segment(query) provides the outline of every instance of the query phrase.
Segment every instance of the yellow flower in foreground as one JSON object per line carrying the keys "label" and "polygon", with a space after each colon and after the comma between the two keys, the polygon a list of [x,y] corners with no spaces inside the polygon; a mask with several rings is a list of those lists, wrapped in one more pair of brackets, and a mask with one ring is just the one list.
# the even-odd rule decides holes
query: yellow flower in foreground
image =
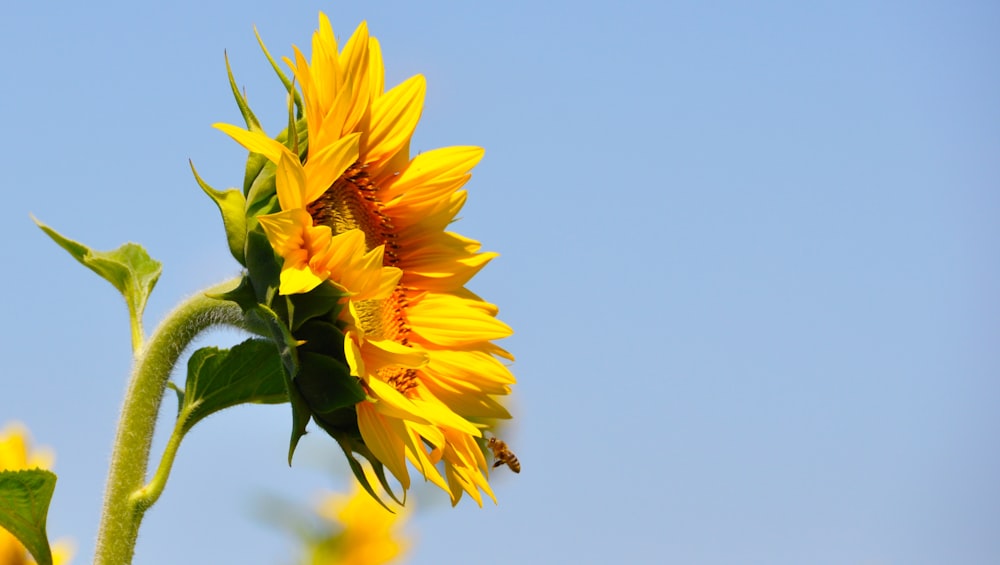
{"label": "yellow flower in foreground", "polygon": [[[39,468],[46,469],[51,468],[55,456],[49,448],[30,448],[30,437],[26,428],[19,423],[13,423],[0,430],[0,471],[9,470],[13,471]],[[34,565],[35,561],[31,559],[26,550],[14,536],[4,529],[0,527],[0,565]],[[52,545],[53,562],[57,565],[68,563],[72,556],[72,545],[64,540]]]}
{"label": "yellow flower in foreground", "polygon": [[406,489],[410,484],[407,460],[427,478],[449,493],[454,505],[466,491],[481,505],[481,491],[494,498],[486,478],[489,468],[479,443],[488,421],[511,416],[496,398],[508,394],[515,379],[498,357],[513,360],[508,353],[491,342],[512,334],[512,329],[496,318],[497,308],[467,290],[464,285],[497,254],[480,251],[480,243],[447,230],[468,197],[462,188],[483,154],[482,148],[465,146],[434,149],[410,158],[410,142],[424,103],[425,81],[420,74],[385,92],[381,47],[363,22],[340,51],[327,17],[321,13],[319,30],[314,34],[309,61],[296,47],[294,61],[287,60],[301,89],[308,136],[307,154],[303,165],[287,147],[263,134],[224,124],[216,125],[252,152],[261,154],[276,165],[276,186],[281,212],[258,217],[274,250],[283,260],[279,293],[305,293],[327,280],[350,295],[339,319],[346,332],[343,350],[353,375],[360,379],[368,397],[356,406],[358,428],[366,445]]}
{"label": "yellow flower in foreground", "polygon": [[311,565],[380,565],[397,561],[402,558],[409,545],[398,531],[406,517],[406,509],[398,509],[395,514],[387,511],[356,484],[350,496],[332,494],[324,499],[319,510],[320,516],[334,524],[337,531],[313,544],[307,563]]}

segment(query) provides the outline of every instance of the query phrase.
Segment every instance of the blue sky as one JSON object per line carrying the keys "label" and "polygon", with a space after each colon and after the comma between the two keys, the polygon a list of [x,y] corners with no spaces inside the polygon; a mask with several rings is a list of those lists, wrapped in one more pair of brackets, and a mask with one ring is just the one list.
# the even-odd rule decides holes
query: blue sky
{"label": "blue sky", "polygon": [[[322,9],[343,38],[364,18],[383,45],[389,85],[421,72],[428,80],[427,102],[413,149],[472,143],[487,148],[456,230],[502,254],[472,284],[517,331],[505,344],[516,356],[515,423],[508,434],[524,472],[494,475],[499,506],[450,508],[441,492],[418,491],[412,563],[987,564],[1000,557],[1000,410],[1000,238],[1000,72],[1000,7],[990,2],[545,3],[345,2],[177,2],[16,3],[0,24],[0,46],[7,55],[2,111],[8,212],[0,226],[6,305],[0,421],[21,420],[58,453],[59,482],[49,521],[50,536],[76,538],[79,564],[90,560],[113,433],[130,360],[126,311],[115,292],[52,244],[29,220],[29,211],[66,235],[105,250],[136,240],[166,266],[146,313],[150,329],[180,298],[236,273],[215,208],[190,177],[188,158],[216,188],[241,183],[244,152],[210,124],[239,119],[225,80],[224,50],[266,129],[276,134],[283,121],[283,92],[255,44],[253,24],[276,55],[307,44]],[[199,424],[184,442],[165,494],[143,524],[135,563],[288,563],[293,539],[254,516],[266,493],[306,505],[324,488],[342,488],[346,479],[337,449],[318,432],[306,438],[291,470],[284,462],[290,416],[286,406],[236,408]],[[166,439],[162,420],[154,454]]]}

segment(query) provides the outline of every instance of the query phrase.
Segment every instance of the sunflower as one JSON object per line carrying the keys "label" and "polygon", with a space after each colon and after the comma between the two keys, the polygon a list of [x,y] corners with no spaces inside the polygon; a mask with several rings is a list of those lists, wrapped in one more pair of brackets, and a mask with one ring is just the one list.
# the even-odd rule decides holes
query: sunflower
{"label": "sunflower", "polygon": [[[26,428],[22,424],[13,423],[0,430],[0,471],[14,471],[38,468],[47,469],[51,467],[54,460],[53,452],[46,448],[30,448],[30,437]],[[0,527],[0,565],[35,565],[35,561],[30,558],[22,544],[6,530]],[[61,539],[52,546],[53,563],[57,565],[68,563],[73,555],[72,543]]]}
{"label": "sunflower", "polygon": [[410,484],[407,461],[449,494],[454,505],[466,491],[482,506],[481,491],[495,499],[486,479],[489,469],[481,447],[482,432],[492,420],[511,417],[497,398],[508,394],[515,379],[501,359],[513,360],[511,355],[492,342],[512,334],[510,327],[497,319],[497,308],[466,289],[465,284],[497,254],[481,251],[481,243],[447,230],[466,200],[465,183],[483,154],[482,148],[463,146],[436,149],[411,157],[409,144],[424,104],[425,80],[419,74],[386,91],[381,49],[363,21],[340,50],[327,17],[321,13],[309,60],[295,47],[294,60],[286,59],[301,90],[301,104],[307,128],[307,150],[301,161],[293,151],[264,133],[222,124],[216,125],[249,150],[263,155],[276,166],[275,179],[280,211],[258,217],[274,252],[282,259],[279,294],[305,293],[326,281],[344,292],[338,322],[344,337],[342,356],[364,389],[365,398],[355,406],[358,430],[369,451],[390,470],[405,490]]}

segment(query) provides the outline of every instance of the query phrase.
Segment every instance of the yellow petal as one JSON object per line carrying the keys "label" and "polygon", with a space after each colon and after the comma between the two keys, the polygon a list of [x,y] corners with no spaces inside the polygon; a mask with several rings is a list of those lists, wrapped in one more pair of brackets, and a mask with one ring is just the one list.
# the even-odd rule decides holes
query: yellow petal
{"label": "yellow petal", "polygon": [[460,346],[481,341],[490,341],[511,335],[513,331],[510,327],[495,318],[476,305],[476,301],[464,300],[446,294],[428,293],[410,303],[407,315],[414,333],[427,342],[444,347]]}
{"label": "yellow petal", "polygon": [[402,437],[407,433],[401,422],[381,415],[372,403],[363,401],[357,404],[358,423],[360,432],[365,443],[379,461],[385,465],[405,489],[409,489],[410,481],[405,462]]}
{"label": "yellow petal", "polygon": [[413,403],[389,384],[375,378],[371,378],[367,382],[376,401],[375,406],[379,413],[392,418],[419,423],[430,423]]}
{"label": "yellow petal", "polygon": [[282,152],[279,156],[276,173],[276,190],[280,205],[282,210],[303,209],[307,203],[302,197],[306,187],[306,176],[299,159],[293,156],[288,152]]}
{"label": "yellow petal", "polygon": [[410,460],[426,479],[448,492],[448,488],[444,479],[435,467],[435,463],[426,450],[425,443],[419,440],[415,442],[416,448],[412,450],[407,450],[407,455]]}
{"label": "yellow petal", "polygon": [[294,267],[290,268],[283,268],[280,274],[280,279],[279,294],[284,295],[296,294],[309,292],[324,282],[325,279],[316,275],[309,267]]}
{"label": "yellow petal", "polygon": [[346,169],[359,159],[359,134],[352,134],[325,146],[310,146],[309,153],[309,159],[304,167],[307,174],[307,178],[304,188],[303,201],[308,204],[315,201],[343,174]]}
{"label": "yellow petal", "polygon": [[379,97],[384,93],[384,64],[381,51],[380,44],[376,38],[370,36],[369,41],[369,67],[370,79],[369,84],[372,99]]}
{"label": "yellow petal", "polygon": [[426,352],[389,340],[365,340],[362,351],[369,374],[373,374],[382,369],[398,367],[407,368],[420,368],[428,363],[429,357]]}
{"label": "yellow petal", "polygon": [[410,139],[419,119],[422,109],[426,87],[425,78],[421,75],[417,75],[405,81],[372,102],[370,132],[363,149],[365,163],[379,163],[393,156]]}
{"label": "yellow petal", "polygon": [[240,144],[253,153],[258,153],[263,155],[275,164],[279,162],[280,156],[284,153],[294,156],[283,144],[261,132],[252,132],[242,128],[228,124],[222,123],[217,123],[212,126],[227,134]]}
{"label": "yellow petal", "polygon": [[457,190],[469,177],[468,173],[482,159],[484,152],[483,148],[471,146],[455,146],[430,150],[415,156],[406,168],[392,182],[386,190],[383,198],[388,200],[404,193],[414,200],[424,200],[437,198],[436,190],[443,186],[452,191]]}

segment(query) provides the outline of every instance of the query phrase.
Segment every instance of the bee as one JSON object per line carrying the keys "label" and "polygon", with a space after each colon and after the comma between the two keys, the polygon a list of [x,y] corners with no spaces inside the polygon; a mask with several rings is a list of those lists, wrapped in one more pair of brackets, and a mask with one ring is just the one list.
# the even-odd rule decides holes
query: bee
{"label": "bee", "polygon": [[519,473],[521,468],[518,460],[512,451],[510,451],[505,442],[495,437],[488,438],[487,446],[492,450],[495,461],[493,467],[496,468],[505,463],[514,473]]}

